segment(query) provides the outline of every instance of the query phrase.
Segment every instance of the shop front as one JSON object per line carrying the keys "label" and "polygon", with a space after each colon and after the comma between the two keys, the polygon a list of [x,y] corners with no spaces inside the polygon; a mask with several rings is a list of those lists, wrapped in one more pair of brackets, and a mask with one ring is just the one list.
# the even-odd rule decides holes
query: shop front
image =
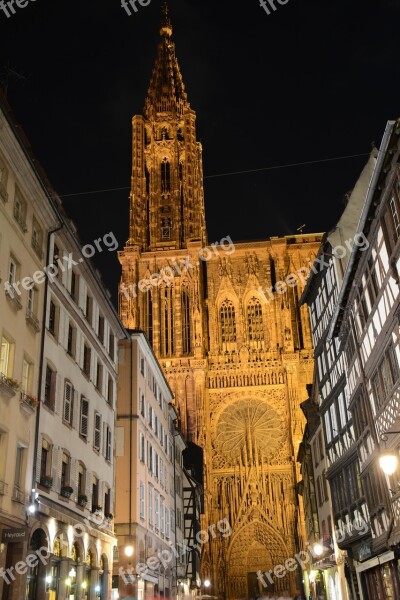
{"label": "shop front", "polygon": [[395,557],[394,552],[389,551],[362,563],[355,564],[360,587],[362,591],[364,600],[396,600],[400,598],[400,562],[399,558]]}

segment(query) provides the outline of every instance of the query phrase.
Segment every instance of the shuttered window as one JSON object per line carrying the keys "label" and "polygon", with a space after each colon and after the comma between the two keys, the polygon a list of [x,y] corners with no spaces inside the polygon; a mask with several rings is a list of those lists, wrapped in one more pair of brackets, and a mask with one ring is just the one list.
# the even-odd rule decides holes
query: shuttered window
{"label": "shuttered window", "polygon": [[72,422],[73,400],[73,388],[71,382],[65,382],[64,395],[64,405],[63,418],[66,423],[71,424]]}
{"label": "shuttered window", "polygon": [[101,416],[99,413],[95,413],[94,418],[94,438],[93,445],[96,450],[100,450],[101,444]]}
{"label": "shuttered window", "polygon": [[89,403],[87,399],[83,397],[81,399],[81,403],[80,426],[80,435],[87,438],[88,432],[89,409]]}

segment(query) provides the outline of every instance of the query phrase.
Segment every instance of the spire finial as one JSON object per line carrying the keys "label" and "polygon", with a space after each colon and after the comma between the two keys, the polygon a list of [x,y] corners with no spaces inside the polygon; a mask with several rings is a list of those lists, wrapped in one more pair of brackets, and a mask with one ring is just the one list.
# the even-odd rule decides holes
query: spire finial
{"label": "spire finial", "polygon": [[160,34],[162,35],[166,35],[167,37],[171,37],[172,35],[172,26],[170,16],[169,7],[167,1],[164,1],[162,8],[162,17]]}

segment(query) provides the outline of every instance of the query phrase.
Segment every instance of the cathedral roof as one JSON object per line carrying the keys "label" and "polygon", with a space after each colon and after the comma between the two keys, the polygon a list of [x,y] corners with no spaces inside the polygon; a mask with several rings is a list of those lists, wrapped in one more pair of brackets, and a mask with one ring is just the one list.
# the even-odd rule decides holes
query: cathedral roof
{"label": "cathedral roof", "polygon": [[158,113],[166,113],[181,114],[189,105],[178,62],[175,53],[175,43],[171,40],[172,34],[172,26],[168,6],[166,1],[163,6],[163,11],[160,32],[161,39],[158,48],[157,58],[153,70],[149,89],[145,104],[145,116],[148,118],[153,117]]}

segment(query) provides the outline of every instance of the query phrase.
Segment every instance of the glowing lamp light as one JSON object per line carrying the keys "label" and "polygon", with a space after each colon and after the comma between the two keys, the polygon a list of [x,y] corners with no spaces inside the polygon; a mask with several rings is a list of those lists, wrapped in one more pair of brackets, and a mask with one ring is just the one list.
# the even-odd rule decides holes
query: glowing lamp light
{"label": "glowing lamp light", "polygon": [[316,543],[313,547],[314,552],[316,556],[321,556],[323,553],[323,548],[320,543]]}
{"label": "glowing lamp light", "polygon": [[317,574],[317,571],[313,570],[312,570],[309,575],[309,580],[310,582],[314,582],[316,578]]}
{"label": "glowing lamp light", "polygon": [[134,552],[134,549],[132,545],[127,545],[124,551],[126,556],[128,557],[132,557]]}
{"label": "glowing lamp light", "polygon": [[397,468],[398,463],[398,459],[397,455],[389,451],[382,454],[379,459],[379,463],[381,468],[386,475],[393,475]]}
{"label": "glowing lamp light", "polygon": [[86,591],[87,587],[87,582],[85,581],[83,581],[81,585],[82,589],[85,589]]}
{"label": "glowing lamp light", "polygon": [[68,577],[65,581],[66,585],[69,587],[71,584],[71,579],[69,578]]}
{"label": "glowing lamp light", "polygon": [[36,510],[36,506],[35,504],[31,504],[28,506],[28,510],[29,514],[35,514]]}
{"label": "glowing lamp light", "polygon": [[47,584],[51,584],[52,580],[52,576],[48,575],[49,576],[46,576],[45,580]]}
{"label": "glowing lamp light", "polygon": [[208,588],[211,584],[210,581],[211,580],[206,579],[204,582],[204,587]]}
{"label": "glowing lamp light", "polygon": [[100,592],[100,585],[96,585],[95,588],[95,592],[98,593]]}

